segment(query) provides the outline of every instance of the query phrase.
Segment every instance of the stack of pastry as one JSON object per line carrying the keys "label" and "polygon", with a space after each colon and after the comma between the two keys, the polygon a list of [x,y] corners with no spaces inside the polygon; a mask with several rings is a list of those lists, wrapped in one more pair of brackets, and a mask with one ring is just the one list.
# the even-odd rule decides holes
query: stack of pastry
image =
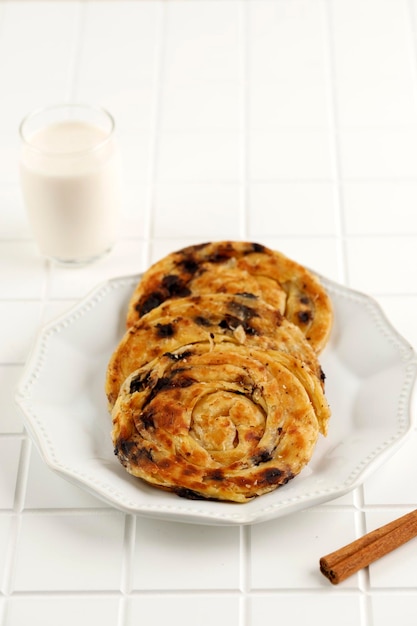
{"label": "stack of pastry", "polygon": [[113,422],[112,438],[116,455],[129,473],[155,486],[188,498],[245,502],[285,484],[300,472],[310,460],[320,433],[326,435],[330,411],[324,392],[324,377],[318,358],[328,339],[332,322],[331,302],[322,284],[309,270],[280,253],[254,243],[225,241],[192,246],[170,254],[152,266],[142,277],[132,295],[128,308],[126,332],[110,359],[106,379],[106,391]]}

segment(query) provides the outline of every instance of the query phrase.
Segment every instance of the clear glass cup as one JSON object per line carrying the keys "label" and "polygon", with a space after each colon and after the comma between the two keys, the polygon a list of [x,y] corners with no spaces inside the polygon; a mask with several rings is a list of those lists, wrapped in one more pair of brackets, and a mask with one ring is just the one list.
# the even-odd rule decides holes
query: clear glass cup
{"label": "clear glass cup", "polygon": [[121,170],[120,157],[115,136],[115,124],[111,115],[102,108],[80,104],[64,104],[37,110],[25,117],[20,126],[21,149],[20,158],[20,178],[23,197],[32,229],[41,254],[60,263],[68,265],[81,265],[94,261],[110,251],[117,238],[121,206]]}

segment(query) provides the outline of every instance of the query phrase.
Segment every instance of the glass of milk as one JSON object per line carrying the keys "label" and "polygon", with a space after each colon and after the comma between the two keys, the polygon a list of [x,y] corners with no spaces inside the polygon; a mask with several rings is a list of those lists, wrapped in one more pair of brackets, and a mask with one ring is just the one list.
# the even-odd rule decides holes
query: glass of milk
{"label": "glass of milk", "polygon": [[20,125],[21,150],[20,163],[20,177],[23,196],[34,235],[41,253],[49,258],[66,265],[83,265],[99,258],[110,251],[116,239],[121,207],[121,171],[119,154],[114,135],[115,126],[113,118],[107,111],[90,105],[66,104],[40,109],[28,115]]}

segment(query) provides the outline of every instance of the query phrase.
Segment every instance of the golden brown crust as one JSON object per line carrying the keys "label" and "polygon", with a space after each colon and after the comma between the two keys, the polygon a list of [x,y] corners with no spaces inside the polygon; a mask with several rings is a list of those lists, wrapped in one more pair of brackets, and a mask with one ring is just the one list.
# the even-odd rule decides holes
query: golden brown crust
{"label": "golden brown crust", "polygon": [[116,454],[128,472],[159,488],[172,491],[183,497],[243,502],[276,489],[298,474],[310,460],[319,432],[326,436],[330,410],[324,394],[324,376],[317,356],[328,339],[332,322],[331,302],[319,280],[308,270],[281,254],[254,243],[224,241],[192,246],[166,256],[146,272],[131,297],[127,319],[127,330],[109,361],[106,378],[106,392],[113,422],[112,437]]}
{"label": "golden brown crust", "polygon": [[321,351],[328,339],[332,322],[332,306],[326,292],[317,278],[305,268],[282,254],[259,244],[245,242],[223,241],[191,246],[168,255],[152,266],[143,276],[131,298],[127,318],[127,327],[131,326],[144,315],[167,300],[209,293],[227,293],[236,294],[244,292],[260,297],[282,313],[290,321],[299,328],[317,353]]}
{"label": "golden brown crust", "polygon": [[[279,352],[271,353],[231,343],[214,344],[207,342],[185,346],[174,352],[156,359],[131,374],[124,382],[113,411],[113,441],[116,453],[128,472],[154,485],[186,497],[244,502],[275,489],[297,475],[311,458],[320,428],[316,407],[327,405],[320,385],[306,389],[305,383],[310,375],[296,358]],[[298,374],[298,369],[304,370],[302,379]],[[311,398],[311,388],[318,397]]]}
{"label": "golden brown crust", "polygon": [[317,358],[316,354],[304,337],[301,331],[271,306],[251,295],[234,296],[225,294],[206,295],[170,300],[149,312],[128,329],[112,356],[108,365],[106,381],[106,391],[110,408],[114,405],[122,383],[133,371],[167,352],[171,352],[187,344],[210,341],[214,343],[228,342],[266,350],[278,350],[297,357],[308,366],[323,383],[324,376]]}

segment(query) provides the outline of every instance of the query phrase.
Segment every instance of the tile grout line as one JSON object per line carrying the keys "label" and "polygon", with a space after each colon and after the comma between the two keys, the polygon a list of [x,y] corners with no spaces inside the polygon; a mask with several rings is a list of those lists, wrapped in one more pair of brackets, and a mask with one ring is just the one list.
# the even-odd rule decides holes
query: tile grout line
{"label": "tile grout line", "polygon": [[417,110],[417,20],[416,9],[412,0],[408,0],[406,6],[406,17],[406,21],[409,26],[408,29],[408,42],[410,50],[410,61],[412,77],[412,84],[413,88],[415,105]]}
{"label": "tile grout line", "polygon": [[[249,4],[242,0],[238,6],[239,50],[239,58],[240,62],[239,71],[240,98],[239,117],[240,136],[239,149],[239,177],[240,181],[239,190],[239,212],[240,218],[239,229],[242,239],[249,239],[249,215],[248,196],[249,192],[248,171],[248,158],[249,152],[248,137],[249,71],[248,61],[249,55],[249,39],[248,35],[249,13]],[[239,584],[241,592],[239,599],[239,615],[238,620],[239,626],[249,626],[249,600],[248,595],[250,588],[250,543],[251,533],[250,526],[241,525],[240,530],[240,555]]]}
{"label": "tile grout line", "polygon": [[121,591],[124,595],[128,595],[132,591],[133,585],[132,577],[133,573],[133,557],[136,527],[136,522],[134,516],[126,513],[125,515],[124,530],[124,541],[123,560],[121,584]]}
{"label": "tile grout line", "polygon": [[[360,598],[360,611],[362,618],[362,622],[367,626],[372,626],[372,611],[370,603],[370,586],[369,569],[363,569],[358,572],[359,589],[361,593]],[[356,534],[358,538],[365,535],[367,531],[366,526],[366,517],[364,491],[364,487],[362,483],[358,488],[354,490],[353,497],[353,502],[355,509],[354,516],[355,528]]]}
{"label": "tile grout line", "polygon": [[146,207],[146,212],[144,240],[145,244],[143,260],[146,268],[150,265],[152,252],[152,242],[154,234],[154,210],[156,193],[157,179],[160,115],[164,70],[164,54],[165,48],[164,44],[167,25],[167,10],[165,2],[157,5],[159,10],[157,22],[156,33],[154,72],[154,93],[152,105],[152,118],[150,126],[148,185]]}
{"label": "tile grout line", "polygon": [[[343,192],[343,174],[340,149],[339,116],[337,93],[337,73],[335,61],[334,20],[333,9],[330,0],[323,0],[323,16],[325,27],[325,55],[327,66],[327,78],[331,142],[332,159],[335,179],[335,223],[338,241],[337,252],[341,282],[350,285],[349,277],[344,199]],[[371,626],[371,611],[369,595],[369,581],[368,572],[359,572],[359,584],[362,591],[360,598],[360,617],[362,626]],[[365,520],[365,514],[363,510],[363,486],[354,492],[354,517],[356,533],[361,536]]]}
{"label": "tile grout line", "polygon": [[123,559],[122,570],[121,583],[120,587],[122,595],[119,606],[118,626],[125,626],[128,622],[129,598],[133,588],[133,573],[134,551],[136,531],[136,519],[134,515],[130,514],[125,514],[124,535]]}
{"label": "tile grout line", "polygon": [[[80,59],[85,23],[85,13],[86,3],[82,0],[76,5],[76,15],[74,21],[74,26],[72,46],[69,56],[69,60],[67,70],[67,75],[66,99],[68,102],[75,101],[76,97],[76,89],[78,72],[80,63]],[[41,306],[40,321],[42,324],[45,311],[45,307],[49,300],[51,281],[53,273],[53,261],[46,259],[45,277],[43,286],[43,290],[40,299]]]}
{"label": "tile grout line", "polygon": [[3,595],[7,598],[11,596],[13,591],[13,583],[15,567],[18,539],[22,522],[22,519],[20,515],[15,513],[12,517],[11,528],[9,534],[9,540],[7,544],[6,553],[3,557],[4,568],[3,575],[3,582],[2,589]]}
{"label": "tile grout line", "polygon": [[15,493],[14,510],[18,515],[23,511],[24,507],[29,469],[30,459],[31,455],[32,443],[27,434],[22,441],[16,484]]}
{"label": "tile grout line", "polygon": [[86,4],[83,0],[77,3],[77,12],[75,20],[73,40],[68,67],[67,90],[67,102],[77,102],[78,78],[82,49],[82,45],[86,20]]}
{"label": "tile grout line", "polygon": [[337,98],[335,56],[333,26],[333,16],[330,0],[323,0],[322,10],[325,30],[325,55],[327,70],[327,81],[330,125],[332,161],[334,170],[335,200],[335,222],[337,236],[339,243],[337,247],[337,253],[342,282],[349,285],[349,275],[347,263],[347,256],[344,211],[344,202],[342,186],[342,170],[339,139],[338,135],[339,123],[339,118]]}
{"label": "tile grout line", "polygon": [[[239,190],[239,209],[240,221],[239,228],[242,239],[247,239],[249,235],[249,215],[248,196],[249,192],[248,169],[248,158],[249,154],[248,135],[249,79],[249,68],[248,64],[249,52],[248,26],[249,22],[249,4],[242,0],[238,5],[239,45],[240,74],[239,78],[240,90],[239,124],[240,130],[239,155],[239,177],[240,181]],[[240,555],[239,584],[241,592],[239,599],[239,615],[238,620],[239,626],[249,626],[249,600],[248,595],[250,587],[250,543],[251,533],[250,526],[241,525],[240,530]]]}
{"label": "tile grout line", "polygon": [[239,600],[239,626],[249,626],[250,622],[249,617],[249,605],[251,561],[251,525],[240,525],[240,578],[239,583],[241,594]]}
{"label": "tile grout line", "polygon": [[32,444],[27,435],[23,432],[15,489],[12,522],[6,554],[4,560],[5,565],[3,574],[4,584],[3,586],[6,597],[12,595],[13,589],[13,583],[16,560],[16,554],[19,534],[22,523],[22,518],[21,513],[24,507],[24,503],[27,484],[31,448]]}
{"label": "tile grout line", "polygon": [[243,239],[247,239],[249,235],[249,206],[248,202],[249,186],[248,176],[249,168],[248,160],[249,156],[248,111],[249,113],[249,67],[248,63],[249,55],[249,39],[248,35],[249,13],[249,5],[245,0],[241,0],[238,8],[239,10],[238,16],[240,48],[240,74],[239,79],[240,87],[241,103],[239,111],[240,123],[239,161],[240,181],[239,207],[240,209],[240,231]]}

